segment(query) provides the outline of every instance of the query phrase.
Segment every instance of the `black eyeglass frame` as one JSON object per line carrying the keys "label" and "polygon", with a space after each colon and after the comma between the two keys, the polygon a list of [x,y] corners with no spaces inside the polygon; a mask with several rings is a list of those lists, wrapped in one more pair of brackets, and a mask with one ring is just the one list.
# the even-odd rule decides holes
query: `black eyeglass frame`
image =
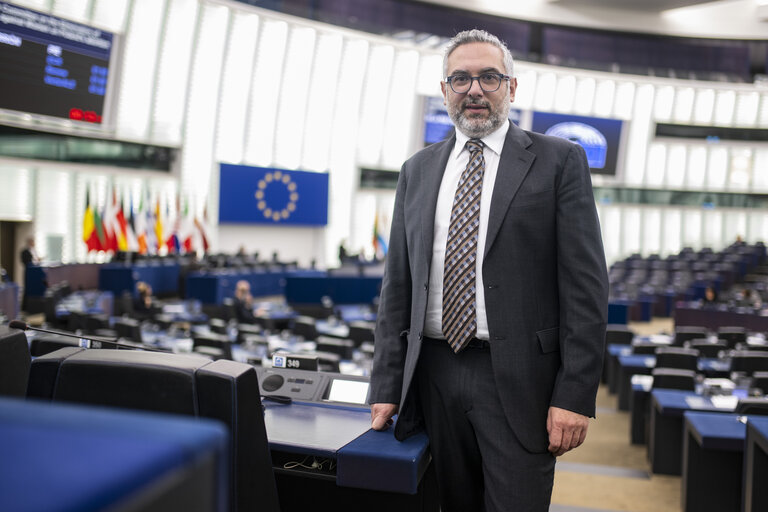
{"label": "black eyeglass frame", "polygon": [[[487,73],[483,73],[478,76],[472,76],[464,74],[454,75],[447,76],[445,80],[448,84],[453,92],[457,94],[466,94],[472,87],[475,80],[477,80],[480,87],[483,92],[489,93],[497,91],[500,87],[503,80],[511,80],[511,76],[501,73],[497,73],[489,72]],[[480,78],[490,75],[497,77],[499,81],[495,89],[487,90],[483,85]],[[459,78],[470,79],[469,86],[463,91],[456,91],[454,87],[453,80]]]}

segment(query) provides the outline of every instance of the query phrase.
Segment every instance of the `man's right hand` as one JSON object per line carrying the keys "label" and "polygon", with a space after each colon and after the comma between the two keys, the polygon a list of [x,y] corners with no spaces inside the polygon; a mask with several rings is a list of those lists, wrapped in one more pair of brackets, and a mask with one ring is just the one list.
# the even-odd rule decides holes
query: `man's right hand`
{"label": "man's right hand", "polygon": [[398,411],[398,404],[380,403],[371,404],[371,428],[375,430],[386,430],[393,422],[392,418]]}

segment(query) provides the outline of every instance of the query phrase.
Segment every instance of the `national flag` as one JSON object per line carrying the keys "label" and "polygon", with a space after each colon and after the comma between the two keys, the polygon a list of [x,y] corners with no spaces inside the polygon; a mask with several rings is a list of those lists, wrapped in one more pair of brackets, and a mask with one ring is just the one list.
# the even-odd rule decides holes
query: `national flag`
{"label": "national flag", "polygon": [[137,252],[139,249],[138,241],[136,236],[135,225],[135,218],[133,204],[133,200],[132,195],[129,199],[129,204],[128,217],[126,220],[126,228],[127,250],[133,252]]}
{"label": "national flag", "polygon": [[379,229],[379,215],[377,210],[374,220],[373,233],[373,237],[372,241],[374,249],[375,254],[378,259],[382,259],[387,253],[388,249],[388,245],[382,233]]}
{"label": "national flag", "polygon": [[[173,223],[171,224],[170,233],[166,241],[169,253],[180,253],[180,241],[178,235],[181,219],[180,204],[180,200],[177,195],[176,206],[176,216]],[[166,215],[169,220],[171,215]]]}
{"label": "national flag", "polygon": [[198,220],[195,216],[194,223],[201,240],[201,244],[205,253],[207,253],[210,247],[209,240],[206,233],[207,229],[208,220],[207,211],[207,205],[203,212],[203,217],[202,221]]}
{"label": "national flag", "polygon": [[116,215],[115,213],[117,248],[120,251],[128,251],[127,228],[127,223],[123,209],[123,202],[122,197],[119,203],[117,203],[115,194],[113,189],[113,198]]}
{"label": "national flag", "polygon": [[135,222],[135,230],[138,246],[138,252],[141,254],[147,254],[148,250],[147,218],[147,208],[145,208],[144,194],[142,194]]}
{"label": "national flag", "polygon": [[83,218],[83,229],[82,238],[88,247],[88,252],[95,249],[90,248],[89,241],[91,239],[94,229],[94,213],[90,203],[90,191],[88,188],[86,191],[86,206]]}
{"label": "national flag", "polygon": [[158,252],[165,244],[163,237],[163,225],[161,216],[160,205],[160,200],[159,197],[156,201],[154,216],[154,224],[153,228],[156,239],[157,248]]}
{"label": "national flag", "polygon": [[88,251],[105,251],[107,246],[107,241],[104,229],[102,217],[97,208],[93,208],[94,227],[87,242]]}
{"label": "national flag", "polygon": [[192,252],[195,250],[194,235],[196,231],[193,218],[190,214],[189,207],[189,202],[188,198],[185,198],[184,207],[182,214],[178,232],[178,239],[185,252]]}

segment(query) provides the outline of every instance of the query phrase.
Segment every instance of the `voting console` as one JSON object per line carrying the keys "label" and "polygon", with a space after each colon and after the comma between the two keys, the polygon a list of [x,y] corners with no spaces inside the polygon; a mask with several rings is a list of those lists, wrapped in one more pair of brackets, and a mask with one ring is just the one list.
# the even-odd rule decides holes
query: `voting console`
{"label": "voting console", "polygon": [[370,412],[367,404],[368,378],[337,373],[304,371],[281,368],[260,368],[258,373],[265,409],[265,423],[282,510],[308,510],[326,503],[338,511],[368,510],[437,511],[439,507],[434,476],[431,470],[427,436],[422,433],[400,442],[395,439],[392,428],[382,432],[370,430]]}

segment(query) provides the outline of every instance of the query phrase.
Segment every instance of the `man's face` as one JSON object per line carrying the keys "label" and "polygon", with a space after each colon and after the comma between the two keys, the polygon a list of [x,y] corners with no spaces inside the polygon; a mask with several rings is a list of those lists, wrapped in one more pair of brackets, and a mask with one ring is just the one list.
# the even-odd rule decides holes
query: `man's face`
{"label": "man's face", "polygon": [[[469,91],[460,94],[455,93],[446,81],[440,83],[448,113],[458,130],[471,138],[481,138],[495,131],[507,120],[511,103],[514,99],[517,82],[513,77],[510,81],[503,80],[499,89],[493,92],[483,92],[478,80],[474,80]],[[447,59],[447,75],[464,74],[475,77],[485,73],[506,73],[502,50],[491,44],[478,42],[465,44],[456,48]]]}

